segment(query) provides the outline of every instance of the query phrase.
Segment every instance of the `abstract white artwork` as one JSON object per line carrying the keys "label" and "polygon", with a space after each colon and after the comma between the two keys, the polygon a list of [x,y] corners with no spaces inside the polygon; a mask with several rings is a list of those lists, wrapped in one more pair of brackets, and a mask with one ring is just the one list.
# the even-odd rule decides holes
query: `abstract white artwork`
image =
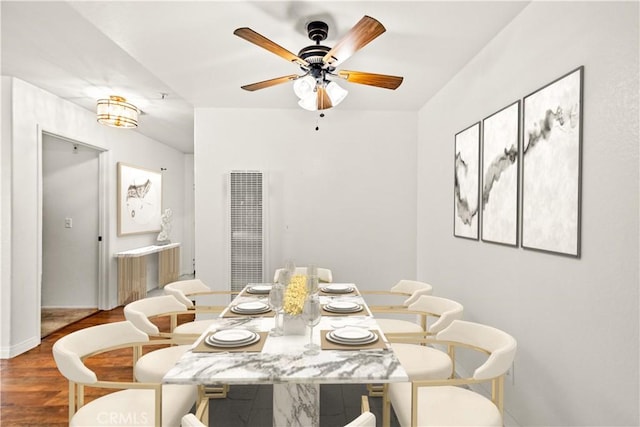
{"label": "abstract white artwork", "polygon": [[158,232],[161,228],[161,217],[162,177],[160,173],[118,162],[118,236]]}
{"label": "abstract white artwork", "polygon": [[581,152],[582,135],[582,87],[584,67],[580,67],[524,98],[523,109],[523,154],[522,247],[533,249],[579,257],[580,253]]}
{"label": "abstract white artwork", "polygon": [[483,120],[482,161],[482,202],[481,230],[482,240],[507,245],[518,246],[518,207],[519,137],[520,101],[517,101]]}
{"label": "abstract white artwork", "polygon": [[478,240],[479,174],[480,124],[479,122],[455,135],[454,184],[454,236]]}

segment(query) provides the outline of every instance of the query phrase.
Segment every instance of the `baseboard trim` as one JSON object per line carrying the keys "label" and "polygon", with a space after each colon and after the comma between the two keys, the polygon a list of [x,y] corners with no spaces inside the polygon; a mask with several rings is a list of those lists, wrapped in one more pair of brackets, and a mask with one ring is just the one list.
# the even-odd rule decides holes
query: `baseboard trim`
{"label": "baseboard trim", "polygon": [[0,348],[0,358],[5,359],[12,358],[21,354],[29,350],[38,346],[41,342],[40,337],[34,337],[12,346]]}

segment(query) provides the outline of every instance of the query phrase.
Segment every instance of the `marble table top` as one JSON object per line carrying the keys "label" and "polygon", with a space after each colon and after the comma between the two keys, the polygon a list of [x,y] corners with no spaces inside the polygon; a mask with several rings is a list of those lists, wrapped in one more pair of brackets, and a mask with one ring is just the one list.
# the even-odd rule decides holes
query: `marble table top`
{"label": "marble table top", "polygon": [[[320,330],[334,329],[344,326],[357,326],[377,330],[380,337],[387,345],[382,349],[360,350],[322,350],[315,356],[304,355],[305,346],[309,341],[308,329],[303,335],[268,336],[261,352],[232,352],[204,353],[187,351],[164,377],[163,382],[174,384],[270,384],[293,383],[315,384],[328,383],[378,383],[408,381],[408,377],[367,307],[361,316],[323,316],[319,324],[313,328],[314,343],[320,344]],[[209,331],[234,327],[240,327],[255,331],[269,331],[274,325],[274,317],[222,318],[217,318],[209,330],[202,335],[192,348],[196,346],[206,335]],[[334,299],[354,301],[366,305],[361,296],[319,296],[323,305]],[[233,301],[234,304],[261,298],[243,293]]]}

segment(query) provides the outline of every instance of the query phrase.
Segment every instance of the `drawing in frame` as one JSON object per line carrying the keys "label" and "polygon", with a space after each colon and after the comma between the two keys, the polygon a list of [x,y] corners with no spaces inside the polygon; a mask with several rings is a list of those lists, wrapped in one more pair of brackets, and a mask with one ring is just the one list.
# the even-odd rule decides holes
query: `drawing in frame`
{"label": "drawing in frame", "polygon": [[161,228],[162,175],[158,172],[118,162],[118,236],[159,232]]}
{"label": "drawing in frame", "polygon": [[513,246],[518,246],[519,154],[520,102],[519,100],[482,120],[482,183],[481,204],[482,208],[481,221],[481,235],[483,241]]}
{"label": "drawing in frame", "polygon": [[525,97],[523,102],[522,193],[522,247],[576,257],[580,257],[581,191],[581,174],[583,82],[584,67],[581,66]]}
{"label": "drawing in frame", "polygon": [[456,134],[454,140],[455,151],[454,162],[454,236],[471,239],[478,240],[479,192],[479,175],[480,121]]}

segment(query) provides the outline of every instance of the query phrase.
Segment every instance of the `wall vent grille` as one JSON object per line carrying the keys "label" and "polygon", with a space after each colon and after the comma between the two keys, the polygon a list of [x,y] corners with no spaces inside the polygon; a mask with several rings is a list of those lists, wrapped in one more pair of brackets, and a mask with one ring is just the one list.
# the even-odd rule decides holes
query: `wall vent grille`
{"label": "wall vent grille", "polygon": [[264,174],[259,171],[233,171],[229,173],[228,190],[228,224],[230,283],[232,291],[240,291],[249,283],[259,283],[264,282],[265,249],[266,245],[264,223],[264,202],[265,198]]}

